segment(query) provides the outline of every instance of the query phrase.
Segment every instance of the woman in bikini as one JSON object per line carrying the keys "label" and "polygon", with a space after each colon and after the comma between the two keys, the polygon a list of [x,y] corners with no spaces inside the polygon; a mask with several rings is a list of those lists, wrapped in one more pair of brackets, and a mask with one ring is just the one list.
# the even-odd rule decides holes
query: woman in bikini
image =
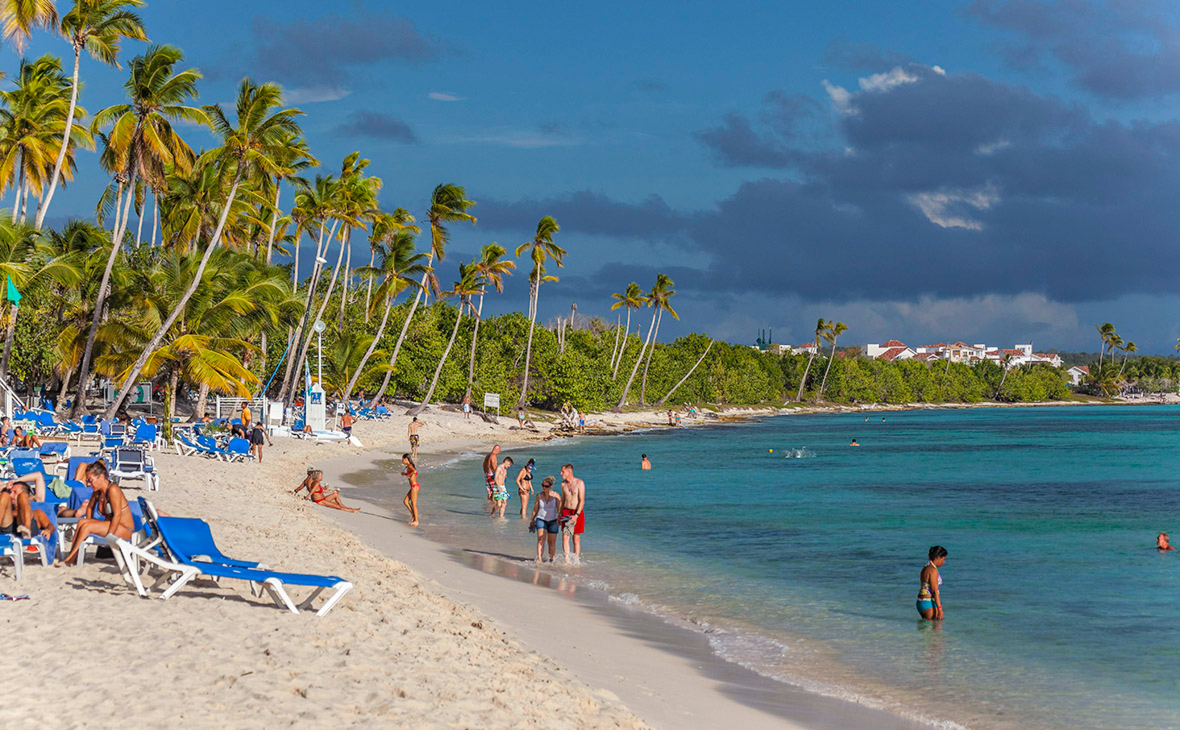
{"label": "woman in bikini", "polygon": [[930,548],[928,554],[929,561],[922,569],[920,575],[920,588],[918,593],[916,607],[921,617],[926,620],[940,620],[944,618],[940,592],[942,581],[939,571],[940,567],[945,564],[948,552],[944,547],[936,545]]}
{"label": "woman in bikini", "polygon": [[85,516],[77,524],[70,552],[61,563],[71,566],[76,564],[79,549],[91,535],[106,536],[110,534],[129,541],[134,530],[134,521],[128,501],[119,486],[109,481],[105,463],[100,460],[87,466],[85,484],[94,491],[85,508]]}
{"label": "woman in bikini", "polygon": [[417,526],[419,523],[419,518],[417,505],[420,486],[418,479],[418,472],[414,462],[409,454],[403,454],[402,463],[405,468],[402,475],[407,477],[409,482],[409,489],[403,501],[403,503],[409,511],[411,519],[408,526]]}
{"label": "woman in bikini", "polygon": [[350,508],[344,505],[339,496],[341,490],[326,491],[322,481],[323,475],[322,470],[309,470],[307,476],[303,481],[292,493],[297,494],[305,488],[308,492],[308,497],[317,504],[334,509],[350,512],[358,512],[360,508]]}
{"label": "woman in bikini", "polygon": [[526,507],[529,496],[533,493],[532,480],[532,474],[535,469],[535,459],[530,459],[524,467],[519,471],[515,481],[518,488],[518,492],[521,502],[521,509],[520,514],[521,520],[525,518]]}

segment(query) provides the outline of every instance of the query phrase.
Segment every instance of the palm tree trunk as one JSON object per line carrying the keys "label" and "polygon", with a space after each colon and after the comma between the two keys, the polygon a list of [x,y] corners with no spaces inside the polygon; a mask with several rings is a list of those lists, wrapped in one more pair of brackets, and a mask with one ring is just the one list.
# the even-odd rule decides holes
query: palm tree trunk
{"label": "palm tree trunk", "polygon": [[458,308],[455,325],[450,338],[442,356],[437,366],[430,386],[422,402],[417,406],[406,414],[415,416],[421,413],[426,407],[434,393],[436,387],[442,370],[448,357],[458,333],[463,314],[463,309],[464,303],[461,301]]}
{"label": "palm tree trunk", "polygon": [[28,199],[32,186],[32,181],[26,178],[21,198],[21,203],[20,220],[21,224],[25,223],[27,219],[28,203]]}
{"label": "palm tree trunk", "polygon": [[202,384],[199,389],[198,397],[194,409],[190,422],[199,422],[204,415],[206,409],[209,389],[208,384]]}
{"label": "palm tree trunk", "polygon": [[[11,222],[15,224],[18,220],[20,207],[21,193],[24,187],[24,175],[25,173],[23,164],[17,163],[21,165],[17,184],[13,187],[14,199],[13,208],[11,218]],[[23,159],[23,152],[21,156]]]}
{"label": "palm tree trunk", "polygon": [[296,237],[294,255],[294,263],[292,271],[292,280],[293,292],[297,293],[298,289],[298,280],[297,280],[299,265],[299,251],[301,243],[302,233],[301,230],[297,232]]}
{"label": "palm tree trunk", "polygon": [[123,194],[126,186],[125,181],[120,181],[117,188],[116,197],[114,207],[115,216],[111,236],[113,242],[115,235],[119,228],[122,210]]}
{"label": "palm tree trunk", "polygon": [[346,400],[350,395],[360,378],[365,366],[375,350],[381,338],[384,333],[393,304],[394,297],[388,296],[383,315],[376,334],[361,359],[354,374],[348,383],[346,388],[345,395]]}
{"label": "palm tree trunk", "polygon": [[122,214],[119,219],[118,227],[113,237],[113,241],[121,243],[129,225],[129,217],[132,205],[135,198],[135,187],[137,180],[138,164],[132,166],[128,181],[124,189],[124,197]]}
{"label": "palm tree trunk", "polygon": [[836,346],[836,339],[833,338],[831,355],[825,371],[824,377],[821,383],[821,387],[818,398],[822,400],[823,393],[826,386],[826,382],[830,369],[835,358]]}
{"label": "palm tree trunk", "polygon": [[646,385],[648,373],[652,357],[658,337],[659,328],[662,321],[662,308],[657,306],[657,316],[656,320],[655,331],[652,337],[650,349],[648,350],[647,359],[641,384],[640,406],[646,405],[645,399]]}
{"label": "palm tree trunk", "polygon": [[173,367],[169,376],[168,397],[169,413],[174,415],[176,412],[177,391],[179,375],[179,368]]}
{"label": "palm tree trunk", "polygon": [[64,411],[65,406],[64,399],[69,391],[68,392],[69,383],[72,377],[74,370],[73,365],[67,368],[63,377],[59,391],[60,395],[58,401],[58,407]]}
{"label": "palm tree trunk", "polygon": [[[117,242],[116,238],[112,237],[112,245],[96,297],[94,314],[88,332],[86,344],[83,351],[82,362],[79,373],[78,394],[70,414],[71,419],[85,409],[84,401],[90,375],[90,368],[98,325],[103,316],[103,306],[106,300],[111,273],[121,247]],[[134,176],[134,171],[132,175],[132,183]]]}
{"label": "palm tree trunk", "polygon": [[[338,279],[344,255],[344,250],[346,246],[347,236],[342,240],[337,262],[333,269],[333,273],[315,318],[316,322],[321,320],[326,309]],[[302,346],[299,357],[295,364],[295,377],[297,378],[304,365],[312,338],[309,330]]]}
{"label": "palm tree trunk", "polygon": [[267,243],[265,263],[269,266],[271,262],[273,243],[275,238],[277,223],[279,216],[279,207],[281,188],[281,182],[276,182],[276,188],[271,223]]}
{"label": "palm tree trunk", "polygon": [[1001,390],[1006,378],[1008,372],[1008,368],[1004,367],[1001,380],[993,397],[993,400],[997,400]]}
{"label": "palm tree trunk", "polygon": [[627,341],[629,337],[629,328],[632,310],[627,306],[627,315],[626,326],[623,332],[622,343],[620,347],[616,361],[614,363],[614,371],[612,375],[612,380],[617,380],[618,370],[627,345]]}
{"label": "palm tree trunk", "polygon": [[137,231],[135,245],[137,249],[141,246],[142,238],[143,215],[146,211],[146,197],[143,204],[140,208],[138,216]]}
{"label": "palm tree trunk", "polygon": [[801,402],[803,393],[807,380],[810,368],[815,357],[816,353],[812,352],[809,356],[808,362],[803,375],[796,400]]}
{"label": "palm tree trunk", "polygon": [[540,276],[538,276],[533,293],[531,311],[530,326],[526,349],[524,368],[523,384],[518,402],[518,408],[522,407],[526,404],[531,354],[531,349],[539,301]]}
{"label": "palm tree trunk", "polygon": [[1116,379],[1121,378],[1125,368],[1127,361],[1129,358],[1130,350],[1125,351],[1125,356],[1123,361]]}
{"label": "palm tree trunk", "polygon": [[693,373],[706,357],[715,341],[710,339],[710,342],[698,360],[694,365],[678,383],[660,400],[655,404],[657,408],[662,407],[681,385],[689,379]]}
{"label": "palm tree trunk", "polygon": [[612,354],[609,366],[613,368],[617,355],[621,332],[622,330],[622,323],[621,316],[617,317],[616,330],[616,335],[614,343],[612,347]]}
{"label": "palm tree trunk", "polygon": [[34,227],[39,231],[42,229],[46,213],[51,202],[67,155],[71,132],[76,109],[79,90],[79,79],[80,57],[82,46],[77,43],[73,43],[75,54],[70,101],[62,141],[51,178],[47,193],[38,211]]}
{"label": "palm tree trunk", "polygon": [[0,380],[7,382],[9,365],[16,320],[18,315],[19,305],[12,302],[6,332],[2,360],[0,360]]}
{"label": "palm tree trunk", "polygon": [[352,278],[351,256],[350,233],[351,229],[346,229],[345,242],[346,249],[345,276],[342,282],[342,294],[338,319],[338,328],[343,330],[345,309],[348,298],[349,285]]}
{"label": "palm tree trunk", "polygon": [[[389,368],[386,372],[381,386],[374,395],[368,407],[374,408],[387,389],[391,380],[393,369],[396,363],[397,357],[407,334],[410,323],[422,298],[423,292],[427,290],[429,276],[431,271],[424,272],[420,288],[416,293],[410,310],[407,315],[389,361]],[[433,250],[428,257],[427,268],[429,269],[433,261]]]}
{"label": "palm tree trunk", "polygon": [[236,196],[243,173],[244,163],[239,161],[227,199],[223,207],[216,231],[207,244],[198,268],[186,292],[173,308],[168,317],[139,356],[124,381],[117,395],[105,414],[105,418],[109,419],[113,417],[134,385],[149,357],[158,348],[160,343],[170,330],[199,286],[208,263],[223,234],[229,212]]}
{"label": "palm tree trunk", "polygon": [[[371,303],[371,298],[373,287],[373,277],[370,273],[365,300],[365,306],[364,310],[365,314],[365,324],[369,324],[370,314],[369,310]],[[375,251],[371,246],[370,259],[368,266],[371,270],[375,261]]]}
{"label": "palm tree trunk", "polygon": [[153,216],[152,239],[151,245],[154,249],[157,242],[157,233],[159,229],[159,221],[158,198],[154,190],[152,194],[153,210]]}
{"label": "palm tree trunk", "polygon": [[643,356],[655,327],[656,319],[656,312],[653,312],[653,317],[646,337],[641,345],[641,349],[620,399],[613,410],[617,412],[625,405],[630,388],[638,372],[639,366],[643,360]]}
{"label": "palm tree trunk", "polygon": [[[295,367],[295,353],[300,349],[304,334],[308,329],[308,320],[313,304],[314,295],[322,269],[319,260],[326,251],[325,246],[325,236],[328,229],[321,221],[320,228],[320,236],[317,245],[316,259],[311,274],[304,311],[299,323],[295,329],[295,335],[292,341],[293,350],[289,354],[278,399],[288,406],[296,390],[295,384],[298,380],[299,374]],[[335,224],[333,224],[330,235],[327,239],[329,244],[335,232]]]}
{"label": "palm tree trunk", "polygon": [[482,318],[482,307],[484,300],[484,294],[481,293],[479,303],[476,314],[476,319],[473,333],[469,359],[469,367],[468,384],[465,393],[465,398],[470,398],[473,389],[476,348],[479,328]]}

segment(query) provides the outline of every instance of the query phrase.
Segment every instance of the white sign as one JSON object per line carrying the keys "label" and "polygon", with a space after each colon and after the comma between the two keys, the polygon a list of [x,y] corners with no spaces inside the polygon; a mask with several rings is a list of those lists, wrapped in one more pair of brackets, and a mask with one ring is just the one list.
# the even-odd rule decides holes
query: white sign
{"label": "white sign", "polygon": [[499,410],[500,406],[500,394],[496,393],[484,393],[483,405],[485,410],[492,408]]}
{"label": "white sign", "polygon": [[140,383],[135,389],[133,404],[143,404],[150,403],[152,394],[152,387],[150,382]]}

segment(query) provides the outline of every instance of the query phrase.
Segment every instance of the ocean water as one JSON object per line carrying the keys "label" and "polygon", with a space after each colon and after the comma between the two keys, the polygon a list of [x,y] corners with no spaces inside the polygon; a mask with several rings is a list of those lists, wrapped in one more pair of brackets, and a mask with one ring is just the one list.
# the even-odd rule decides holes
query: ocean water
{"label": "ocean water", "polygon": [[[569,460],[588,487],[583,566],[551,568],[609,592],[615,601],[705,631],[718,654],[771,677],[949,727],[1068,728],[1180,727],[1180,554],[1154,551],[1156,533],[1180,534],[1180,407],[1081,407],[1077,408],[939,410],[866,414],[784,416],[753,423],[562,441],[512,453],[519,467],[531,456],[539,461],[535,484]],[[508,521],[489,518],[483,510],[485,492],[478,459],[461,459],[423,473],[422,512],[428,536],[512,560],[531,561],[535,548],[513,492]],[[951,554],[942,571],[946,620],[936,626],[918,619],[914,606],[919,574],[930,545],[943,544]],[[373,490],[399,502],[405,483],[390,463],[388,480],[374,479]],[[655,469],[639,471],[640,453],[648,453]]]}

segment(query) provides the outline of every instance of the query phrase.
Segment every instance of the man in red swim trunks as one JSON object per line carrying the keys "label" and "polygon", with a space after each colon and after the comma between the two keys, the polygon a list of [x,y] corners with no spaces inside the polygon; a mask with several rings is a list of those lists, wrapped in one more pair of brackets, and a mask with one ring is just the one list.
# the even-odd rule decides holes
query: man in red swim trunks
{"label": "man in red swim trunks", "polygon": [[585,528],[584,510],[585,506],[585,483],[574,476],[573,465],[567,463],[561,467],[562,483],[562,507],[561,516],[563,553],[566,563],[571,562],[570,539],[572,532],[573,548],[573,560],[575,564],[580,562],[581,537]]}

